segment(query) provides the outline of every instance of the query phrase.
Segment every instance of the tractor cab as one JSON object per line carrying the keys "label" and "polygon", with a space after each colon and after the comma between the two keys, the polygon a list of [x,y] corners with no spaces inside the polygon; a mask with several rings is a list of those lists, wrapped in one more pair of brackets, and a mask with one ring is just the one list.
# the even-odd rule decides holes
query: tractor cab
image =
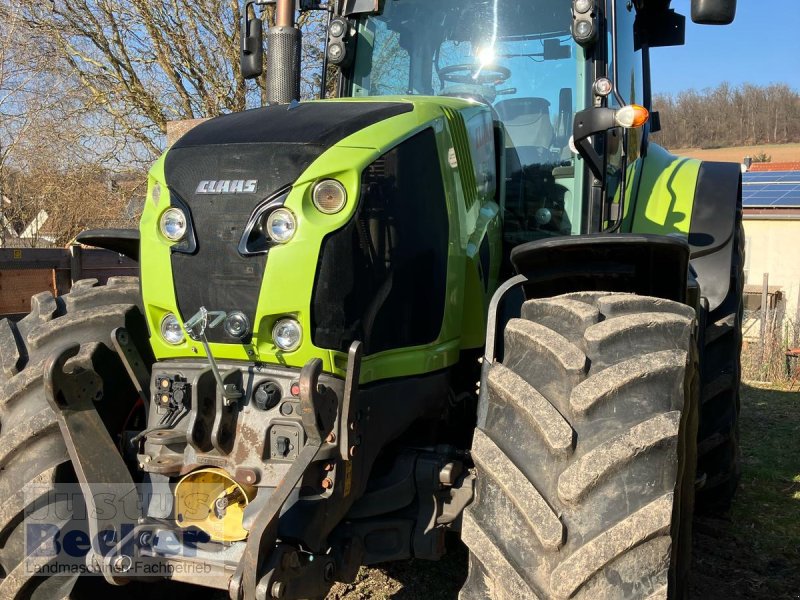
{"label": "tractor cab", "polygon": [[367,97],[390,95],[414,95],[460,97],[491,105],[495,120],[502,125],[501,156],[505,193],[502,199],[505,241],[510,247],[526,241],[575,233],[580,220],[574,177],[576,155],[570,149],[569,142],[576,105],[576,85],[581,79],[584,62],[577,59],[583,52],[572,39],[569,2],[536,1],[496,2],[487,0],[428,2],[421,0],[387,1],[382,12],[359,17],[354,41],[352,69],[348,68],[342,91],[346,96]]}

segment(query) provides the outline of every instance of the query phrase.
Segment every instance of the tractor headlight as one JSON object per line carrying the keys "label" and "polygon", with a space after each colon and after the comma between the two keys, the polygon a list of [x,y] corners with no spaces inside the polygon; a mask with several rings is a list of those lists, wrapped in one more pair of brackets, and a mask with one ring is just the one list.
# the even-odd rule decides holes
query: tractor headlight
{"label": "tractor headlight", "polygon": [[299,323],[294,319],[287,318],[277,321],[273,328],[272,335],[274,343],[280,350],[288,352],[294,351],[299,347],[302,340],[302,329]]}
{"label": "tractor headlight", "polygon": [[184,212],[180,208],[172,207],[165,211],[160,218],[160,230],[163,236],[172,242],[178,242],[184,238],[188,229],[188,220]]}
{"label": "tractor headlight", "polygon": [[332,179],[328,179],[320,182],[315,186],[312,195],[312,200],[315,207],[321,212],[327,214],[334,214],[340,212],[346,204],[347,196],[345,187],[338,181]]}
{"label": "tractor headlight", "polygon": [[169,313],[162,319],[160,328],[162,338],[168,343],[172,345],[178,345],[184,342],[185,336],[183,329],[175,314]]}
{"label": "tractor headlight", "polygon": [[574,40],[583,47],[587,47],[591,45],[596,41],[598,34],[597,17],[595,13],[595,0],[573,0],[572,5],[572,15],[573,19],[572,30],[572,35]]}
{"label": "tractor headlight", "polygon": [[284,208],[279,208],[271,213],[267,220],[267,230],[268,234],[273,241],[280,243],[286,243],[292,239],[296,230],[296,221],[292,212]]}

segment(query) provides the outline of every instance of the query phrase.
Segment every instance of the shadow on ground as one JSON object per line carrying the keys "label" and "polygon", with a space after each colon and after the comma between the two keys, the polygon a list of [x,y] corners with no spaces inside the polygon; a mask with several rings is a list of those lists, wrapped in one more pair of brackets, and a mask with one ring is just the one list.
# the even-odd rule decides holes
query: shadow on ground
{"label": "shadow on ground", "polygon": [[[742,476],[741,485],[730,514],[716,517],[698,517],[695,521],[693,568],[690,583],[690,598],[698,600],[789,599],[800,600],[800,392],[743,385],[741,417]],[[466,576],[467,552],[459,543],[453,543],[449,554],[441,562],[414,561],[389,565],[383,568],[362,569],[355,584],[337,586],[327,600],[455,600]]]}

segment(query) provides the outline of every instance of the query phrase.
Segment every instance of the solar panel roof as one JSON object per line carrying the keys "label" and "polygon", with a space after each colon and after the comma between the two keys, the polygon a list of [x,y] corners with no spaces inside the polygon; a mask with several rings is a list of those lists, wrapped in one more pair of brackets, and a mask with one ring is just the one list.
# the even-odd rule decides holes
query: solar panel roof
{"label": "solar panel roof", "polygon": [[776,172],[748,172],[743,175],[743,205],[747,208],[800,208],[800,171],[780,171]]}

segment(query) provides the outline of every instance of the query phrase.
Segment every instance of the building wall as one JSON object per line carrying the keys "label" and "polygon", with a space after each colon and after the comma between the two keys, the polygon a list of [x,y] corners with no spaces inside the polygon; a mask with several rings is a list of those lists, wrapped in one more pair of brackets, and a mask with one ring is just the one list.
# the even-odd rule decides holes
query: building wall
{"label": "building wall", "polygon": [[769,274],[769,287],[780,286],[785,300],[786,316],[793,319],[797,317],[798,297],[800,290],[800,216],[793,219],[774,220],[749,218],[745,214],[744,223],[746,242],[746,257],[745,264],[746,284],[762,286],[764,272]]}

